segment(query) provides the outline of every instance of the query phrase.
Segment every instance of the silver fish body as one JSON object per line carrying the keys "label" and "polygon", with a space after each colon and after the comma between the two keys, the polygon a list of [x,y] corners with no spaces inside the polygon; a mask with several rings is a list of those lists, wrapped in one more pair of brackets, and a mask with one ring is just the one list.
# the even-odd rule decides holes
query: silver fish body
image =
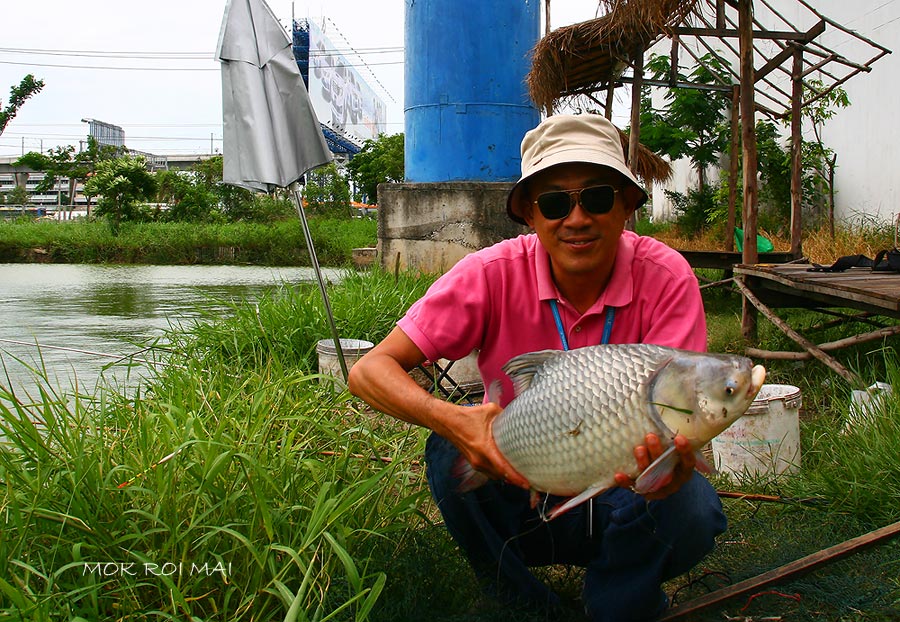
{"label": "silver fish body", "polygon": [[[614,485],[616,472],[639,476],[633,448],[643,444],[647,433],[656,433],[664,444],[671,446],[675,434],[684,434],[696,451],[741,416],[751,404],[765,377],[765,370],[744,357],[692,352],[646,344],[592,346],[569,351],[542,351],[515,357],[503,367],[516,386],[516,396],[493,422],[493,437],[502,454],[529,482],[534,490],[573,498],[556,515]],[[647,469],[635,488],[640,492],[648,492],[675,467],[679,459],[672,447],[665,457]]]}

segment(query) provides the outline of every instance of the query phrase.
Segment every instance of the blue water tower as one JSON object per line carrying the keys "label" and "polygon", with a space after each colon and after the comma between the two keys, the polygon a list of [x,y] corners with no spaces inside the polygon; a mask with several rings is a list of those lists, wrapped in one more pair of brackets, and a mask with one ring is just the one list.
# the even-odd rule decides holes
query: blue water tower
{"label": "blue water tower", "polygon": [[516,181],[520,174],[520,143],[524,134],[539,123],[540,113],[530,100],[525,80],[531,66],[530,52],[540,37],[540,0],[407,0],[405,40],[405,159],[406,181],[412,183],[463,181]]}

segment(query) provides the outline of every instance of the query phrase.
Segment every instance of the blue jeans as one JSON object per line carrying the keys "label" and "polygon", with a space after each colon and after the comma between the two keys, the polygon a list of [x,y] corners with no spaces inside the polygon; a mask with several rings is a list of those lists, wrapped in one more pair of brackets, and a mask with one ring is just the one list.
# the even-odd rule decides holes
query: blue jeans
{"label": "blue jeans", "polygon": [[[707,480],[697,473],[676,493],[664,499],[650,502],[629,490],[615,487],[546,523],[537,509],[530,509],[529,492],[494,480],[474,491],[461,494],[456,491],[458,482],[451,474],[451,467],[459,454],[454,445],[433,433],[426,444],[427,477],[431,490],[449,532],[468,559],[486,592],[513,603],[554,611],[559,605],[559,598],[530,572],[529,568],[554,564],[572,565],[586,568],[582,598],[588,618],[595,621],[619,622],[657,619],[669,604],[660,584],[689,570],[713,549],[715,537],[726,529],[726,520],[717,494]],[[562,500],[551,496],[546,505],[551,508]]]}

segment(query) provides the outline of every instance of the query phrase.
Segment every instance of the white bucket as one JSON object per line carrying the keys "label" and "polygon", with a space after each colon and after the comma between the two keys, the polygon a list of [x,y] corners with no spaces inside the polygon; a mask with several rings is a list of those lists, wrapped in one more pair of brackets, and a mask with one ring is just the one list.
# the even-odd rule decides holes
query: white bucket
{"label": "white bucket", "polygon": [[775,476],[794,473],[799,470],[801,454],[799,424],[799,410],[802,401],[800,389],[791,385],[764,384],[746,413],[728,428],[711,441],[712,450],[717,469],[730,476],[749,475]]}
{"label": "white bucket", "polygon": [[876,382],[864,390],[852,390],[848,416],[845,423],[844,432],[849,432],[854,428],[869,423],[883,410],[885,399],[892,394],[892,385],[882,382]]}
{"label": "white bucket", "polygon": [[[320,374],[332,376],[340,381],[340,385],[343,386],[343,376],[335,344],[333,339],[324,339],[317,342],[316,350],[318,357],[318,370]],[[343,338],[339,340],[345,363],[348,370],[364,355],[374,347],[373,343],[368,341]],[[329,382],[324,377],[321,382]]]}

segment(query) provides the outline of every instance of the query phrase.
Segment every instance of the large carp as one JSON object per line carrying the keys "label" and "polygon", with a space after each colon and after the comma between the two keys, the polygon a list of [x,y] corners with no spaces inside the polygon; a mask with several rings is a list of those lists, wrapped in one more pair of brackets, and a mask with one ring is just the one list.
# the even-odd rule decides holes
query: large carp
{"label": "large carp", "polygon": [[[550,519],[615,485],[614,476],[618,471],[636,479],[635,490],[643,495],[664,485],[680,459],[671,441],[677,433],[685,436],[698,455],[703,446],[745,413],[765,380],[765,369],[742,356],[693,352],[646,344],[590,346],[569,351],[546,350],[514,357],[503,368],[513,381],[517,395],[493,422],[492,429],[497,447],[511,465],[529,481],[532,490],[572,498],[550,511]],[[633,452],[636,446],[644,444],[647,433],[656,433],[668,450],[640,474]],[[485,482],[464,462],[457,466],[457,475],[463,479],[460,490],[469,490]]]}

